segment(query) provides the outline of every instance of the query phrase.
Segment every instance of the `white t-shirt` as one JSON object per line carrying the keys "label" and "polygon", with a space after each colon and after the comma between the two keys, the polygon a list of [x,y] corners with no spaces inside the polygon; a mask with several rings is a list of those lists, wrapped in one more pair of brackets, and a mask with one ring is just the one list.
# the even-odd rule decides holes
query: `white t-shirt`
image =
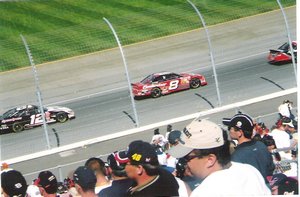
{"label": "white t-shirt", "polygon": [[291,118],[290,117],[290,110],[292,110],[292,106],[288,103],[283,103],[285,104],[281,104],[278,108],[279,113],[283,116]]}
{"label": "white t-shirt", "polygon": [[231,196],[256,196],[271,195],[271,191],[266,185],[264,179],[258,170],[252,166],[248,164],[237,163],[231,161],[232,165],[230,168],[214,172],[204,179],[202,183],[198,187],[194,189],[190,197],[216,196],[222,196],[226,197]]}
{"label": "white t-shirt", "polygon": [[274,137],[273,138],[276,144],[277,149],[284,148],[290,147],[291,143],[290,145],[290,138],[289,134],[284,131],[277,129],[275,129],[271,131],[272,132],[268,134]]}
{"label": "white t-shirt", "polygon": [[[289,134],[284,131],[278,129],[274,129],[269,135],[273,136],[273,138],[275,142],[277,149],[286,148],[290,147],[291,146],[291,142]],[[291,153],[282,151],[279,151],[279,153],[281,157],[282,160],[287,159],[292,159],[291,157]]]}
{"label": "white t-shirt", "polygon": [[178,192],[180,197],[188,197],[188,193],[187,188],[184,182],[180,179],[176,177],[175,178],[179,186]]}

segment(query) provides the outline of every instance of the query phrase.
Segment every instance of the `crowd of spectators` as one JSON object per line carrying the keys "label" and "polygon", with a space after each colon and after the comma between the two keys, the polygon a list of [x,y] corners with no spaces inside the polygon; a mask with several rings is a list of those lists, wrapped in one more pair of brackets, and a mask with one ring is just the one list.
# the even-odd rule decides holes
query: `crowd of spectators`
{"label": "crowd of spectators", "polygon": [[147,142],[140,140],[132,141],[125,150],[117,150],[108,155],[106,161],[96,157],[89,158],[84,165],[74,169],[72,176],[67,178],[63,182],[59,182],[51,171],[42,171],[31,183],[27,183],[21,172],[11,168],[4,162],[1,167],[1,192],[4,197],[13,196],[21,197],[26,196],[38,197],[65,196],[83,196],[115,197],[136,196],[144,197],[153,196],[180,196],[184,197],[211,196],[259,196],[285,194],[298,195],[297,134],[297,121],[291,111],[291,102],[286,100],[279,106],[279,117],[274,127],[269,130],[263,122],[253,120],[248,114],[239,113],[230,118],[223,118],[222,122],[226,129],[208,120],[199,118],[195,119],[182,130],[173,130],[172,126],[168,125],[165,135],[161,134],[158,128],[154,130],[154,134],[151,140]]}

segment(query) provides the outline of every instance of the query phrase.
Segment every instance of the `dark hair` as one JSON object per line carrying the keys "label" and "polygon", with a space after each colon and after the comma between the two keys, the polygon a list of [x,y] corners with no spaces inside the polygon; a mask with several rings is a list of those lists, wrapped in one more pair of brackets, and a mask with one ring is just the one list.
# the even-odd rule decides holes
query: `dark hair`
{"label": "dark hair", "polygon": [[[85,166],[95,171],[102,173],[105,177],[106,175],[106,169],[105,164],[100,158],[92,157],[90,158],[85,162]],[[99,168],[93,169],[92,168],[91,166],[94,164],[97,163],[99,164]]]}
{"label": "dark hair", "polygon": [[177,163],[176,166],[176,177],[180,178],[181,180],[184,176],[184,175],[186,168],[187,163],[185,159],[184,158],[180,158]]}
{"label": "dark hair", "polygon": [[299,194],[298,189],[298,180],[294,179],[290,177],[287,177],[287,179],[284,183],[279,185],[278,188],[278,195],[284,195],[285,192],[289,192],[289,193],[293,192],[293,195],[297,195]]}
{"label": "dark hair", "polygon": [[[242,131],[245,138],[251,139],[253,134],[253,130],[249,131],[248,130],[244,130],[235,126],[233,126],[234,130],[236,131],[240,131],[241,130]],[[230,130],[230,129],[231,128],[227,129]]]}
{"label": "dark hair", "polygon": [[159,173],[159,165],[145,164],[140,164],[145,170],[147,174],[147,175],[152,176],[158,175]]}
{"label": "dark hair", "polygon": [[208,149],[195,149],[192,151],[196,154],[200,156],[199,157],[203,156],[207,156],[211,154],[214,154],[217,158],[219,164],[223,166],[227,165],[230,161],[231,160],[230,147],[230,141],[229,143],[227,132],[223,129],[222,128],[223,133],[224,143],[225,144],[219,147]]}
{"label": "dark hair", "polygon": [[256,141],[261,141],[262,139],[260,135],[261,134],[257,134],[253,136],[253,140]]}

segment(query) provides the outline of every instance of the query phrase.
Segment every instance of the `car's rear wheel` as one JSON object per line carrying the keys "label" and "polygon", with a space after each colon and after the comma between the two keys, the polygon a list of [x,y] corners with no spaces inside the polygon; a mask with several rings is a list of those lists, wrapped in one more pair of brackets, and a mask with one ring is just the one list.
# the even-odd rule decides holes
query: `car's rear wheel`
{"label": "car's rear wheel", "polygon": [[151,92],[151,97],[153,98],[157,98],[161,96],[161,89],[159,88],[153,88]]}
{"label": "car's rear wheel", "polygon": [[200,87],[201,85],[201,83],[199,79],[197,78],[195,78],[191,80],[190,84],[190,88],[194,89]]}
{"label": "car's rear wheel", "polygon": [[58,114],[57,112],[56,119],[57,121],[61,123],[63,123],[67,121],[68,119],[68,115],[67,114],[63,112],[59,112]]}
{"label": "car's rear wheel", "polygon": [[17,133],[23,131],[24,129],[24,125],[23,124],[19,122],[15,122],[14,124],[13,122],[12,128],[13,132]]}

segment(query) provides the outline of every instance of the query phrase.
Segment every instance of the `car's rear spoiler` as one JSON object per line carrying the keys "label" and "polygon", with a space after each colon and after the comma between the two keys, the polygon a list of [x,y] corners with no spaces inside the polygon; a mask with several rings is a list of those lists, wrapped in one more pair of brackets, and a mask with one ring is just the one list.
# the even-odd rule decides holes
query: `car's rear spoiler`
{"label": "car's rear spoiler", "polygon": [[270,53],[281,53],[283,51],[278,50],[270,49]]}

